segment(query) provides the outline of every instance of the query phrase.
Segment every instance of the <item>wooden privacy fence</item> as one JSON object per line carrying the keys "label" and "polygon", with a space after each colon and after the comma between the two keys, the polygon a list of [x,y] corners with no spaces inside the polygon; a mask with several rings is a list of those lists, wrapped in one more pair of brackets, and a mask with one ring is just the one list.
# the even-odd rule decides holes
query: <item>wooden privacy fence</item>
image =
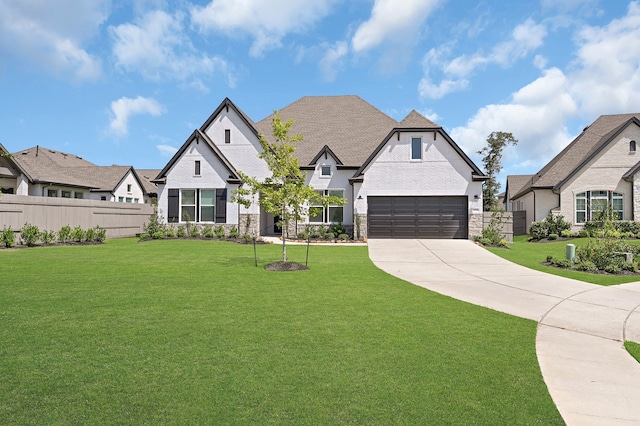
{"label": "wooden privacy fence", "polygon": [[4,227],[12,229],[17,232],[27,223],[37,226],[40,230],[57,231],[64,226],[74,227],[79,226],[84,229],[92,228],[97,225],[107,230],[107,238],[133,236],[142,232],[144,223],[148,221],[150,216],[153,212],[153,206],[146,204],[120,203],[104,201],[29,196],[2,194],[0,198],[0,230]]}
{"label": "wooden privacy fence", "polygon": [[[502,227],[502,232],[507,242],[513,242],[514,231],[513,226],[513,216],[512,212],[501,212],[498,217],[500,220]],[[483,228],[488,227],[492,219],[492,212],[488,212],[484,211],[483,214]]]}

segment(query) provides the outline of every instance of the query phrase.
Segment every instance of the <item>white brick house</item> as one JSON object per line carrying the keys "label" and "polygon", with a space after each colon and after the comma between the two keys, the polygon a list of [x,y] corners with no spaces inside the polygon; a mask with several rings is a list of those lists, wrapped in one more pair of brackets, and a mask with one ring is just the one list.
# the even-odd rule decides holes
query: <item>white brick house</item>
{"label": "white brick house", "polygon": [[581,229],[586,221],[595,217],[597,213],[607,206],[613,206],[621,220],[640,220],[640,155],[637,150],[640,139],[640,113],[630,114],[602,115],[589,126],[562,151],[538,172],[534,175],[508,177],[506,198],[508,207],[513,211],[526,211],[527,219],[527,231],[532,221],[542,221],[550,212],[563,215],[565,219],[573,224],[573,230]]}
{"label": "white brick house", "polygon": [[[307,172],[307,182],[317,190],[345,197],[345,206],[329,206],[318,215],[306,218],[303,224],[329,224],[340,222],[358,236],[373,238],[470,238],[482,232],[482,182],[487,178],[441,127],[413,110],[402,122],[397,122],[357,96],[325,96],[321,97],[305,97],[278,111],[283,120],[296,119],[291,132],[303,134],[304,140],[295,146],[301,169]],[[226,98],[200,128],[194,131],[154,180],[158,187],[159,208],[164,220],[170,223],[181,223],[187,217],[196,223],[234,225],[244,232],[247,224],[262,235],[274,233],[275,218],[261,209],[258,200],[248,209],[231,202],[231,194],[241,183],[237,171],[263,179],[271,174],[265,164],[258,156],[260,151],[259,134],[271,139],[272,115],[255,123]]]}

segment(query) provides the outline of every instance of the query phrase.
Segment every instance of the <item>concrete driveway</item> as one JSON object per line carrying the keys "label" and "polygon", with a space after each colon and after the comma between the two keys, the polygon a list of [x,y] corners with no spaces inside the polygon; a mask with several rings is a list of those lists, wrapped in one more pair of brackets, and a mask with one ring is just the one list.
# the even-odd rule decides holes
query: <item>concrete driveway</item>
{"label": "concrete driveway", "polygon": [[627,339],[640,343],[640,282],[610,287],[604,287],[539,272],[509,262],[466,240],[374,240],[368,240],[369,256],[376,266],[390,274],[433,291],[464,301],[513,315],[538,321],[536,349],[541,371],[550,393],[565,422],[570,425],[621,425],[640,424],[640,365],[624,350],[623,343]]}

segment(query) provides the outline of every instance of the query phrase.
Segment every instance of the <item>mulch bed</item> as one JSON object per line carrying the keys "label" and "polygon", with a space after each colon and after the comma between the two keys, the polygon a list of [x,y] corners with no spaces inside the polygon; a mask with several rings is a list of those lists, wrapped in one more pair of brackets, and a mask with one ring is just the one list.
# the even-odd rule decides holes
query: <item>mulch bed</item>
{"label": "mulch bed", "polygon": [[279,271],[283,272],[288,271],[292,271],[309,270],[308,266],[306,266],[297,262],[286,262],[278,261],[265,266],[265,269],[271,271]]}

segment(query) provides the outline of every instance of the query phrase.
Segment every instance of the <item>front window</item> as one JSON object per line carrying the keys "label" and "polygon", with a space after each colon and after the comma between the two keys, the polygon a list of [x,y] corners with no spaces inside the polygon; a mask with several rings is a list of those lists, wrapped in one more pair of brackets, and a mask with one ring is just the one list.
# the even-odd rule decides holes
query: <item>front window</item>
{"label": "front window", "polygon": [[329,165],[322,165],[321,168],[321,175],[324,176],[331,176],[331,166]]}
{"label": "front window", "polygon": [[[344,209],[342,205],[330,204],[325,208],[323,205],[315,204],[311,206],[309,217],[309,223],[334,223],[343,222],[343,215]],[[319,190],[318,192],[320,196],[326,195],[344,198],[344,190]]]}
{"label": "front window", "polygon": [[200,215],[199,222],[215,222],[215,206],[216,190],[209,190],[202,189],[200,192]]}
{"label": "front window", "polygon": [[417,160],[422,159],[422,139],[419,137],[412,137],[411,140],[411,159],[413,160]]}
{"label": "front window", "polygon": [[57,197],[58,195],[58,191],[54,189],[51,189],[47,190],[47,196],[50,197]]}
{"label": "front window", "polygon": [[195,221],[196,217],[196,190],[181,190],[181,219],[184,221]]}
{"label": "front window", "polygon": [[598,190],[596,191],[588,191],[577,194],[575,198],[576,223],[585,223],[586,221],[596,219],[600,213],[611,207],[616,212],[618,220],[623,220],[624,204],[624,195],[620,193],[609,191]]}

